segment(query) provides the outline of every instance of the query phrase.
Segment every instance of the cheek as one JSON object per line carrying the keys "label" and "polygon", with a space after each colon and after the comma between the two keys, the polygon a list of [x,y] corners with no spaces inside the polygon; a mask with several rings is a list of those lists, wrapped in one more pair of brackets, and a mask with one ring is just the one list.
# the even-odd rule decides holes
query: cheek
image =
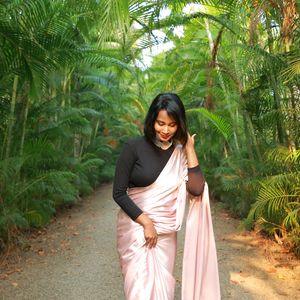
{"label": "cheek", "polygon": [[172,128],[172,134],[175,134],[178,128],[177,126],[176,126]]}
{"label": "cheek", "polygon": [[155,122],[154,128],[155,132],[159,132],[160,130],[160,126],[156,123]]}

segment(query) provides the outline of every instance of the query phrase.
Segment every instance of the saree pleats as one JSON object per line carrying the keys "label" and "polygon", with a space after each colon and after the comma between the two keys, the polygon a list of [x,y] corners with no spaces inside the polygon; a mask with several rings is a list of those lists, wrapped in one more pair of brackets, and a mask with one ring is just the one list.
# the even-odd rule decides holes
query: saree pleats
{"label": "saree pleats", "polygon": [[[158,233],[158,239],[156,247],[150,249],[145,246],[145,242],[143,227],[129,218],[121,209],[118,214],[117,229],[117,245],[124,282],[124,291],[126,300],[174,300],[175,282],[173,275],[175,261],[177,232],[181,227],[186,200],[186,191],[187,169],[186,159],[181,147],[177,146],[163,170],[155,182],[147,187],[137,187],[128,189],[128,196],[151,218]],[[188,215],[184,259],[183,290],[183,300],[218,300],[214,297],[202,298],[212,294],[203,291],[212,287],[218,289],[212,282],[219,281],[214,269],[206,278],[205,272],[211,268],[211,264],[206,261],[211,258],[216,259],[216,254],[210,254],[214,242],[210,216],[209,203],[203,209],[199,201],[193,203]],[[191,294],[190,289],[197,291]],[[200,235],[204,233],[204,240]],[[213,239],[207,241],[207,237]]]}

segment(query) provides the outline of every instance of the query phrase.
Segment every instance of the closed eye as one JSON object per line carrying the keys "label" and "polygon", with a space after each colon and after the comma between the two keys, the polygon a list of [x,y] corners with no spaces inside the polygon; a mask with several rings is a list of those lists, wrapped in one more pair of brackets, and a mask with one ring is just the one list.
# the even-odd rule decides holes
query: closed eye
{"label": "closed eye", "polygon": [[[173,127],[175,127],[177,125],[176,122],[171,122],[173,123],[168,124],[168,126]],[[163,126],[166,124],[164,122],[158,121],[157,122],[159,126]]]}

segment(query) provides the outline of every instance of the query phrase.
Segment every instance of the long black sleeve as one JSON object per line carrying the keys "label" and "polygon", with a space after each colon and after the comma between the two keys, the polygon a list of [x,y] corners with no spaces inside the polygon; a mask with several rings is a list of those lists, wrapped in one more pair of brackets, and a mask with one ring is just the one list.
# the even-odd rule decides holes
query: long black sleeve
{"label": "long black sleeve", "polygon": [[188,168],[188,180],[186,185],[189,193],[195,196],[200,196],[203,192],[205,183],[205,179],[203,174],[199,166],[200,165],[197,166],[192,168]]}
{"label": "long black sleeve", "polygon": [[130,198],[127,194],[127,188],[129,187],[129,183],[132,170],[137,159],[136,154],[134,150],[128,142],[124,144],[123,149],[117,162],[116,167],[113,188],[113,197],[117,204],[128,214],[131,219],[135,220],[142,212],[142,211]]}

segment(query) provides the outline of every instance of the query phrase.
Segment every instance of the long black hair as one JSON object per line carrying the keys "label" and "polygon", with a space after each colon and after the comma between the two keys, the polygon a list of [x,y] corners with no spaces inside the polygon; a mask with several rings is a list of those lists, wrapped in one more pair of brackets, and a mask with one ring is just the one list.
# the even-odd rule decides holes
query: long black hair
{"label": "long black hair", "polygon": [[186,118],[184,105],[178,95],[174,93],[159,93],[154,99],[151,104],[146,117],[144,124],[144,134],[147,139],[152,142],[155,139],[156,135],[154,128],[154,125],[160,110],[166,110],[169,116],[173,118],[177,124],[178,128],[174,136],[174,140],[180,142],[183,146],[186,144],[188,136],[187,133]]}

